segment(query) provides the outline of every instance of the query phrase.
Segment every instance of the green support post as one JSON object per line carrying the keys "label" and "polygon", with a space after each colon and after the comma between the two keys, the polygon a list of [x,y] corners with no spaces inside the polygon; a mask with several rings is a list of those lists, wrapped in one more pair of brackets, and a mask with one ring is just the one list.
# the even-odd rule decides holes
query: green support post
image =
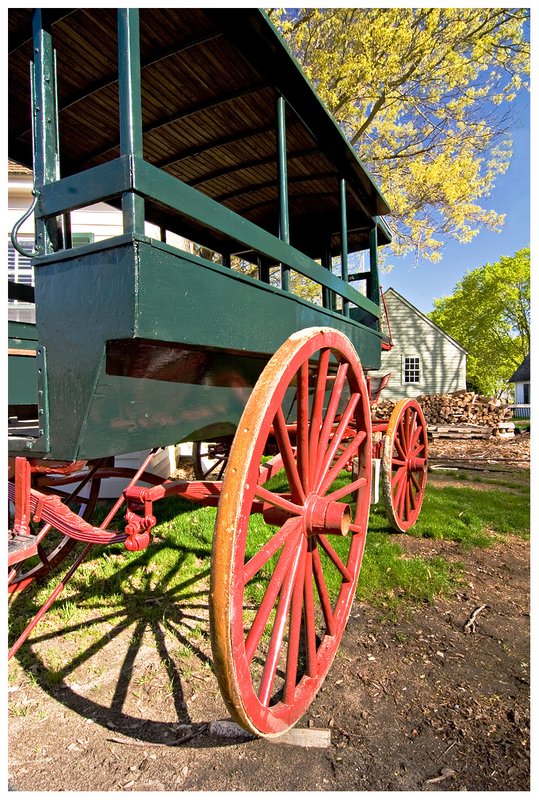
{"label": "green support post", "polygon": [[73,247],[72,238],[71,213],[66,213],[62,215],[63,225],[63,246],[65,249],[69,249]]}
{"label": "green support post", "polygon": [[267,283],[265,284],[270,284],[270,266],[268,261],[259,256],[257,257],[258,275],[260,281]]}
{"label": "green support post", "polygon": [[[290,243],[289,227],[288,189],[287,170],[286,123],[286,105],[283,97],[279,96],[277,102],[277,132],[278,154],[279,195],[280,221],[279,236],[281,240],[287,243]],[[283,264],[281,266],[281,281],[282,289],[288,291],[289,289],[289,267]]]}
{"label": "green support post", "polygon": [[[322,285],[322,303],[323,307],[334,311],[335,303],[335,294],[328,288]],[[332,270],[332,258],[331,249],[329,246],[322,256],[321,261],[322,266],[327,269],[331,274]]]}
{"label": "green support post", "polygon": [[380,294],[379,289],[378,266],[377,247],[378,243],[377,230],[376,223],[369,233],[370,272],[369,291],[368,296],[371,301],[377,305],[380,305]]}
{"label": "green support post", "polygon": [[[120,155],[137,156],[143,157],[143,142],[141,96],[140,31],[139,10],[130,8],[120,8],[118,12],[118,61],[119,83],[120,141]],[[124,232],[144,234],[144,199],[132,191],[123,194],[122,201]]]}
{"label": "green support post", "polygon": [[[340,185],[341,228],[341,277],[348,285],[348,233],[347,216],[346,193],[346,181],[341,178]],[[349,301],[343,298],[342,302],[343,316],[350,317]]]}
{"label": "green support post", "polygon": [[[59,180],[60,174],[58,144],[59,139],[58,128],[58,111],[56,89],[56,65],[51,33],[46,24],[46,9],[36,9],[33,14],[33,52],[32,73],[33,99],[32,105],[34,180],[34,186],[37,191],[43,186]],[[46,220],[42,219],[36,213],[36,251],[45,254],[59,250],[61,233],[57,218]]]}

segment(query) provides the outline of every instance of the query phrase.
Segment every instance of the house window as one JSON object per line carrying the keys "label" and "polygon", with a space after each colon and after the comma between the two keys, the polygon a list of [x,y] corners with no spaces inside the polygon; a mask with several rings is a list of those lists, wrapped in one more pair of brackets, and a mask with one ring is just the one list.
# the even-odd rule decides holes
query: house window
{"label": "house window", "polygon": [[403,384],[420,383],[420,361],[419,357],[404,356],[404,369]]}
{"label": "house window", "polygon": [[527,404],[526,405],[530,404],[530,384],[528,383],[523,383],[523,404]]}

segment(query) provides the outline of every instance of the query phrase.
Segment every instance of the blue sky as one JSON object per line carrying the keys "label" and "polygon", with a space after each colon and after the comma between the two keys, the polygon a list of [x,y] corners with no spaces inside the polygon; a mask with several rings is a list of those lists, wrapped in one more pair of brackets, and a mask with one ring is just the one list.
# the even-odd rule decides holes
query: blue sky
{"label": "blue sky", "polygon": [[499,260],[501,256],[510,256],[530,243],[530,99],[528,93],[521,93],[514,104],[515,119],[512,131],[513,143],[513,155],[509,169],[497,179],[495,188],[489,197],[484,200],[485,207],[507,215],[501,233],[482,230],[470,243],[462,244],[451,241],[444,246],[442,261],[437,263],[423,262],[416,267],[412,257],[404,259],[391,258],[393,268],[390,274],[381,274],[381,282],[384,289],[392,287],[425,314],[432,310],[434,298],[452,294],[456,284],[467,271]]}

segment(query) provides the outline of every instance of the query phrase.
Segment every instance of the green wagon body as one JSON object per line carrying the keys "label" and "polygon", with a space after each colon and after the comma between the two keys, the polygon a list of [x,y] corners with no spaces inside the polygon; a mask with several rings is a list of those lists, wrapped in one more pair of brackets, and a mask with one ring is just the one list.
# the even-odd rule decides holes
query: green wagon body
{"label": "green wagon body", "polygon": [[[38,198],[35,212],[38,253],[34,256],[36,325],[33,336],[24,328],[25,341],[35,340],[36,358],[10,355],[10,410],[19,420],[10,437],[10,453],[56,460],[88,459],[233,433],[252,387],[268,359],[294,330],[327,325],[350,337],[366,370],[380,368],[381,341],[376,246],[389,238],[379,214],[388,207],[262,13],[192,9],[176,13],[177,33],[163,32],[161,43],[151,40],[152,23],[165,24],[166,11],[141,11],[140,52],[135,12],[120,11],[117,34],[115,15],[102,11],[45,12],[34,19],[34,180]],[[20,116],[10,118],[10,154],[32,167],[27,84],[22,68],[29,51],[30,9],[11,14],[12,38],[20,43],[11,56],[11,108],[16,101]],[[104,200],[123,208],[124,235],[78,248],[70,247],[68,222],[71,211]],[[180,66],[193,83],[183,85],[189,101],[163,91],[161,100],[169,118],[206,119],[205,142],[191,126],[176,132],[182,141],[181,180],[174,165],[176,144],[159,111],[151,108],[156,81],[172,81]],[[368,291],[360,293],[327,269],[332,254],[368,249],[372,268],[361,276]],[[322,285],[324,307],[297,296],[269,281],[269,269],[281,266]],[[199,242],[220,254],[221,264],[145,235],[145,221]],[[259,104],[260,128],[244,154],[236,152],[252,127],[244,97]],[[234,254],[259,265],[258,279],[225,266]],[[214,164],[209,177],[189,179],[199,156]],[[287,175],[285,115],[278,107],[283,96],[288,110],[289,168],[297,162],[298,174]],[[109,84],[103,75],[113,57],[112,43],[119,49],[117,76]],[[256,147],[269,141],[276,153],[256,159]],[[236,135],[223,136],[222,114],[228,114]],[[231,76],[214,60],[226,49]],[[235,168],[215,167],[214,155],[226,162],[240,158]],[[87,59],[82,24],[94,49],[93,60]],[[210,86],[228,81],[233,88],[227,94]],[[199,150],[184,141],[188,131],[199,141]],[[58,82],[49,79],[54,65],[57,48]],[[302,176],[317,163],[327,171]],[[69,57],[77,67],[77,79],[69,73]],[[223,192],[223,185],[237,186],[236,192]],[[273,122],[269,130],[265,119],[271,111]],[[111,113],[109,128],[102,120]]]}
{"label": "green wagon body", "polygon": [[[9,336],[8,592],[22,592],[70,558],[69,570],[8,650],[12,658],[93,547],[121,543],[133,553],[151,546],[156,501],[175,496],[216,509],[208,601],[214,669],[227,709],[243,727],[259,736],[278,736],[301,719],[330,669],[354,600],[367,531],[374,458],[383,458],[384,498],[392,527],[404,532],[415,522],[423,499],[427,468],[427,427],[416,400],[401,402],[387,423],[372,423],[369,370],[379,370],[383,346],[377,248],[391,239],[383,218],[388,206],[263,12],[253,9],[20,9],[9,10],[9,156],[34,170],[34,203],[12,233],[13,246],[24,256],[17,232],[33,212],[36,236],[32,260],[36,287],[10,284],[11,300],[32,303],[36,324],[21,321],[30,309],[11,306]],[[121,232],[114,236],[74,247],[72,213],[103,202],[121,210]],[[158,447],[192,440],[195,481],[158,476],[154,470]],[[94,514],[104,479],[122,479],[121,493],[97,525]],[[119,465],[113,456],[148,450],[137,470]]]}
{"label": "green wagon body", "polygon": [[29,323],[10,321],[8,325],[8,344],[9,348],[8,365],[8,400],[9,408],[13,410],[22,409],[30,413],[30,408],[37,405],[37,380],[36,355],[37,342],[35,325]]}
{"label": "green wagon body", "polygon": [[[363,362],[374,368],[379,367],[380,335],[361,325],[221,266],[192,257],[182,257],[160,242],[134,240],[128,243],[98,247],[82,256],[69,255],[40,266],[35,294],[40,315],[47,322],[39,325],[39,341],[46,351],[51,457],[64,460],[87,459],[233,433],[252,387],[270,355],[296,330],[321,325],[332,326],[354,338]],[[66,269],[70,272],[69,291],[64,291]]]}

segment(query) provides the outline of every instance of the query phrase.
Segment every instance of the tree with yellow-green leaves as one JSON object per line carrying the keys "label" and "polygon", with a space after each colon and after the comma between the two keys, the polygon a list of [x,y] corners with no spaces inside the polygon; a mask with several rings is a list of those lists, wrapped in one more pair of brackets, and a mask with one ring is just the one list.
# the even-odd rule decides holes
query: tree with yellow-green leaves
{"label": "tree with yellow-green leaves", "polygon": [[507,389],[507,380],[530,352],[531,343],[530,322],[530,248],[523,248],[510,257],[504,256],[497,262],[467,272],[456,285],[452,295],[434,300],[434,310],[428,314],[429,318],[459,342],[468,351],[467,362],[467,383],[474,390],[484,394],[496,394]]}
{"label": "tree with yellow-green leaves", "polygon": [[526,89],[529,72],[529,42],[526,35],[530,9],[488,8],[361,8],[273,9],[270,14],[321,97],[383,191],[392,209],[393,251],[398,255],[414,252],[416,257],[439,261],[444,240],[451,238],[466,243],[484,227],[499,231],[504,217],[488,207],[488,198],[497,177],[507,169],[511,158],[510,105],[520,90]]}

